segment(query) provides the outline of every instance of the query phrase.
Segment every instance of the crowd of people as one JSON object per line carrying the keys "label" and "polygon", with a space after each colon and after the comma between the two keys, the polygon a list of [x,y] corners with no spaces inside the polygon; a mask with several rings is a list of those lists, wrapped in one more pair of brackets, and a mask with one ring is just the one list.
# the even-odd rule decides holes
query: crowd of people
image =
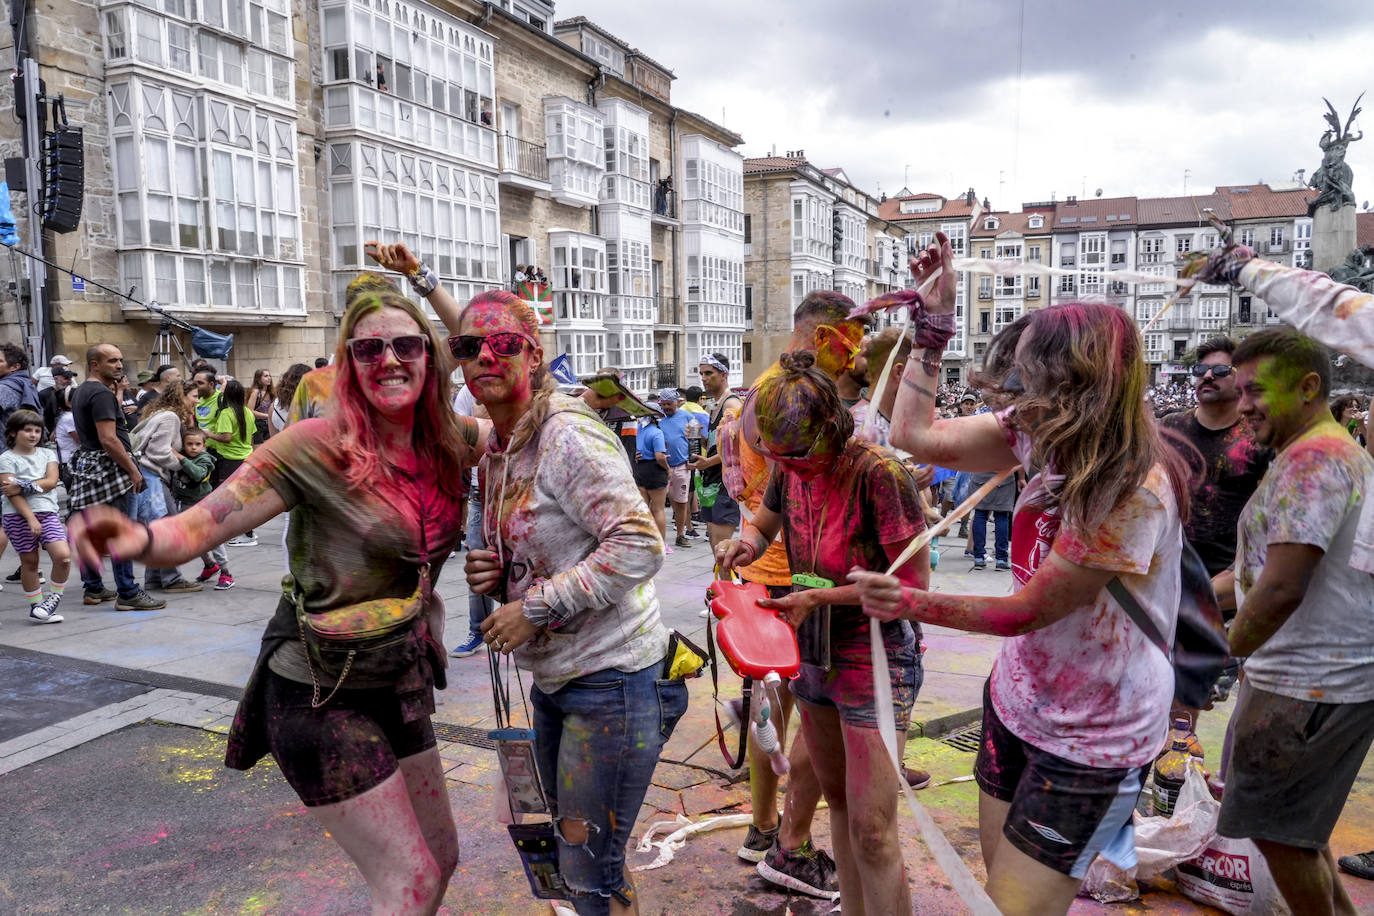
{"label": "crowd of people", "polygon": [[[177,566],[201,557],[200,581],[233,586],[222,544],[251,543],[256,526],[287,510],[288,575],[230,734],[227,764],[245,769],[270,752],[301,800],[362,872],[377,912],[435,912],[458,862],[459,845],[430,718],[445,678],[444,605],[431,586],[466,535],[470,630],[453,655],[487,652],[498,707],[511,717],[501,669],[512,661],[532,676],[526,742],[538,779],[509,790],[512,811],[547,818],[524,834],[557,849],[557,876],[540,878],[582,916],[639,911],[624,851],[662,748],[687,707],[682,641],[664,626],[653,580],[667,550],[696,548],[698,517],[719,570],[765,586],[770,607],[796,631],[801,672],[776,699],[791,770],[784,793],[764,751],[750,738],[751,825],[738,852],[768,880],[869,913],[910,912],[910,891],[900,852],[896,788],[930,780],[887,756],[890,739],[901,747],[923,679],[923,623],[1004,637],[984,692],[982,743],[975,765],[987,894],[1006,915],[1066,913],[1093,859],[1133,864],[1132,812],[1174,716],[1198,713],[1177,705],[1171,657],[1188,549],[1200,555],[1227,615],[1242,684],[1213,788],[1221,796],[1221,834],[1255,841],[1294,913],[1354,913],[1337,868],[1374,878],[1374,853],[1334,861],[1327,842],[1374,735],[1374,511],[1364,511],[1374,460],[1361,446],[1362,404],[1330,403],[1330,357],[1314,338],[1285,327],[1203,344],[1186,393],[1149,385],[1140,332],[1121,309],[1088,303],[1033,310],[999,333],[970,389],[940,385],[941,353],[954,332],[955,276],[949,242],[941,235],[911,266],[927,297],[908,296],[915,332],[875,331],[846,296],[814,291],[798,305],[786,351],[748,390],[731,391],[725,355],[702,356],[700,390],[661,390],[653,419],[626,419],[622,397],[554,388],[530,303],[499,290],[459,304],[403,245],[367,244],[367,254],[429,301],[448,338],[384,276],[366,273],[350,285],[332,362],[242,384],[207,367],[162,367],[128,387],[119,350],[100,344],[87,352],[86,380],[47,417],[20,353],[0,345],[0,399],[12,448],[0,462],[5,534],[16,544],[26,593],[36,581],[38,547],[52,554],[51,588],[60,601],[69,538],[81,567],[86,602],[130,609],[162,606],[146,589],[191,590]],[[1356,327],[1369,296],[1230,244],[1207,258],[1200,279],[1244,286],[1312,335],[1374,364],[1374,327]],[[993,562],[1013,580],[1008,596],[930,592],[932,554],[912,544],[954,501],[1013,468],[979,503],[974,525],[994,524]],[[827,801],[833,857],[811,840],[820,799]],[[891,708],[879,708],[873,652],[885,655]],[[45,499],[65,478],[70,536]],[[44,454],[65,413],[73,416],[62,451]],[[971,531],[973,565],[986,566],[986,537]],[[51,596],[35,600],[35,621],[57,611]],[[99,570],[108,555],[118,589],[106,590]]]}

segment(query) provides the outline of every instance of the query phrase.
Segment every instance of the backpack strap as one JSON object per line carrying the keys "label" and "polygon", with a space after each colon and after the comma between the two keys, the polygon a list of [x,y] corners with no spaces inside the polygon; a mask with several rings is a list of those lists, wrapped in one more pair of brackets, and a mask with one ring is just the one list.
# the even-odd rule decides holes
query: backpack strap
{"label": "backpack strap", "polygon": [[1142,607],[1126,588],[1120,577],[1116,576],[1111,579],[1107,586],[1109,592],[1136,626],[1141,630],[1148,640],[1158,648],[1167,658],[1172,659],[1172,648],[1165,643],[1163,636],[1153,622],[1149,618]]}
{"label": "backpack strap", "polygon": [[744,678],[742,690],[742,709],[737,754],[732,758],[727,747],[724,734],[724,729],[719,717],[718,684],[717,662],[713,632],[713,616],[708,613],[706,633],[707,639],[707,655],[711,672],[713,695],[713,710],[715,717],[717,743],[728,766],[732,769],[738,769],[746,763],[747,738],[752,694],[752,678]]}

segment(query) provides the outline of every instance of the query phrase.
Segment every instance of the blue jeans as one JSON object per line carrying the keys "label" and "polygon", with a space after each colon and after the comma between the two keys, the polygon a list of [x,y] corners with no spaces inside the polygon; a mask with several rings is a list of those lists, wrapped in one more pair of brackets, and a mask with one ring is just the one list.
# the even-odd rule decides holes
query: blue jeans
{"label": "blue jeans", "polygon": [[[578,678],[550,695],[534,687],[531,694],[540,780],[551,805],[559,848],[559,866],[563,878],[576,895],[572,902],[579,916],[607,916],[612,895],[629,903],[629,889],[623,874],[626,847],[662,749],[688,705],[688,692],[683,679],[661,680],[662,660],[636,673],[606,669]],[[586,824],[587,843],[570,843],[563,838],[560,817]]]}
{"label": "blue jeans", "polygon": [[986,528],[989,514],[993,516],[995,531],[995,557],[998,562],[1008,562],[1009,558],[1008,550],[1011,522],[1011,512],[1002,511],[975,509],[973,518],[972,544],[974,556],[977,561],[986,561]]}
{"label": "blue jeans", "polygon": [[[485,547],[482,530],[483,510],[479,492],[476,486],[471,486],[469,491],[468,514],[466,536],[468,549]],[[491,614],[495,607],[495,601],[491,597],[470,592],[468,602],[469,606],[470,628],[469,637],[480,635],[482,622]]]}
{"label": "blue jeans", "polygon": [[[140,587],[133,573],[133,565],[131,561],[116,561],[110,559],[117,592],[120,598],[130,598],[139,593]],[[105,588],[100,566],[92,572],[82,571],[83,588],[88,592],[103,592]],[[135,495],[132,490],[112,500],[107,504],[129,516],[134,516],[133,502]]]}
{"label": "blue jeans", "polygon": [[[142,492],[133,494],[131,518],[146,523],[150,523],[174,513],[170,507],[175,505],[169,498],[161,479],[156,471],[144,465],[140,465],[146,485]],[[160,588],[175,584],[184,578],[176,567],[166,568],[145,567],[144,588]]]}

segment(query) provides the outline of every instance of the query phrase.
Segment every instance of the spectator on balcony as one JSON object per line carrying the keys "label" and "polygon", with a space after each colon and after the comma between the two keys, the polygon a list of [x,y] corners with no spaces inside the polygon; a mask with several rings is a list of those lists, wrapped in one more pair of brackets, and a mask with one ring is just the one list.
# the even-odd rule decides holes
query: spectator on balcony
{"label": "spectator on balcony", "polygon": [[672,176],[668,176],[658,180],[655,192],[655,201],[654,212],[658,215],[670,215],[669,201],[673,191]]}

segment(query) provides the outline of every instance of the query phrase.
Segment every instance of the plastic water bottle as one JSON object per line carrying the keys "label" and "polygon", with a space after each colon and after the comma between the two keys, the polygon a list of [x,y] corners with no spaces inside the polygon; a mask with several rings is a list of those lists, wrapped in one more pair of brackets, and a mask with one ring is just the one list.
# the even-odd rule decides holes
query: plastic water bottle
{"label": "plastic water bottle", "polygon": [[1153,769],[1153,814],[1170,818],[1173,814],[1178,795],[1186,778],[1191,759],[1186,738],[1174,736],[1171,749],[1157,759]]}
{"label": "plastic water bottle", "polygon": [[771,719],[771,705],[768,698],[769,687],[774,689],[782,682],[776,672],[769,672],[764,679],[764,686],[756,714],[750,725],[751,733],[759,750],[769,757],[772,768],[777,775],[784,775],[788,772],[790,764],[781,747],[776,729]]}

